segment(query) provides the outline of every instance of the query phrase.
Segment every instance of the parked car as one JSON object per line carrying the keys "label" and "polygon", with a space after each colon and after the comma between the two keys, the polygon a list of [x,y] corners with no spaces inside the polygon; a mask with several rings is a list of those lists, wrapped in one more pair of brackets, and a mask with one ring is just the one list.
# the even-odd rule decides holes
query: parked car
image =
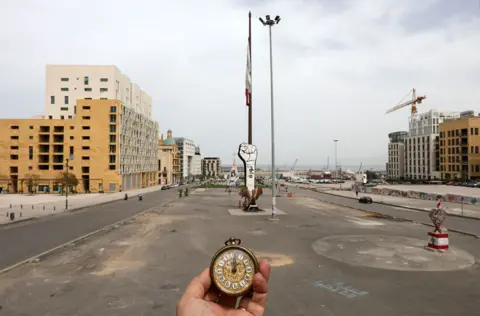
{"label": "parked car", "polygon": [[372,198],[367,196],[364,196],[359,198],[359,203],[370,204],[374,203],[373,202]]}

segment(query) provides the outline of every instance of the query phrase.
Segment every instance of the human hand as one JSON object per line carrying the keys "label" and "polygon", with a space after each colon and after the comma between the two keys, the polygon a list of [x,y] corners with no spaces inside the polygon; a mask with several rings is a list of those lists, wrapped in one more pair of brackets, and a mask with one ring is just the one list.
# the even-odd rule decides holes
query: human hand
{"label": "human hand", "polygon": [[235,309],[236,297],[219,297],[218,294],[210,289],[211,283],[210,273],[208,268],[193,279],[187,287],[183,296],[177,304],[177,316],[263,316],[265,311],[267,300],[268,288],[267,284],[270,274],[270,265],[267,260],[261,260],[259,264],[259,272],[254,275],[253,284],[253,297],[242,297],[238,309]]}

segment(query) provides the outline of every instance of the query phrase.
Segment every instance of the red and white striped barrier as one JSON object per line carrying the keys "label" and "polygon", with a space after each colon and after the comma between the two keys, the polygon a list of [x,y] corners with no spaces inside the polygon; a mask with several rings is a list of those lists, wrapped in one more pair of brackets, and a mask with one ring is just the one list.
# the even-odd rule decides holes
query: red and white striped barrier
{"label": "red and white striped barrier", "polygon": [[428,233],[429,239],[429,243],[428,241],[427,247],[432,250],[444,251],[448,250],[449,246],[449,242],[448,233],[446,232],[430,232]]}

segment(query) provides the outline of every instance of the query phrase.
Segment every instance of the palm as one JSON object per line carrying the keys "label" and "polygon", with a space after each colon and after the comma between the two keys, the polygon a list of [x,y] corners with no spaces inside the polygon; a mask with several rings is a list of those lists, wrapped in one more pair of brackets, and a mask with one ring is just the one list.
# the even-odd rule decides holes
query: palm
{"label": "palm", "polygon": [[207,301],[200,299],[192,299],[189,303],[186,309],[185,308],[186,315],[191,315],[187,312],[191,310],[195,312],[195,315],[210,316],[252,316],[252,314],[247,311],[236,309],[232,309],[225,307],[213,302]]}

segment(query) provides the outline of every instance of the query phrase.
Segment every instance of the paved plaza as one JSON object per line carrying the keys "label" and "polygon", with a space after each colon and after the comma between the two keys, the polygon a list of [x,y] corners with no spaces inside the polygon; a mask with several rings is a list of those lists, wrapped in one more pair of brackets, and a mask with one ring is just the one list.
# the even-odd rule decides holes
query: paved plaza
{"label": "paved plaza", "polygon": [[[241,216],[233,211],[238,202],[238,196],[229,194],[220,189],[197,190],[189,196],[155,207],[131,221],[39,261],[27,264],[0,275],[0,305],[5,315],[47,315],[174,315],[176,303],[191,278],[208,266],[213,255],[231,235],[242,240],[244,245],[252,249],[259,259],[268,259],[272,266],[269,301],[266,315],[285,316],[316,315],[354,316],[359,315],[385,316],[408,315],[477,315],[479,306],[474,294],[480,290],[480,272],[475,261],[480,255],[479,239],[450,232],[451,249],[445,255],[424,250],[430,228],[423,225],[386,219],[371,213],[320,201],[317,197],[320,193],[295,189],[295,197],[277,197],[278,208],[282,213],[276,222],[269,221],[270,197],[267,189],[258,204],[267,211],[248,216]],[[166,192],[155,192],[149,199],[155,199]]]}

